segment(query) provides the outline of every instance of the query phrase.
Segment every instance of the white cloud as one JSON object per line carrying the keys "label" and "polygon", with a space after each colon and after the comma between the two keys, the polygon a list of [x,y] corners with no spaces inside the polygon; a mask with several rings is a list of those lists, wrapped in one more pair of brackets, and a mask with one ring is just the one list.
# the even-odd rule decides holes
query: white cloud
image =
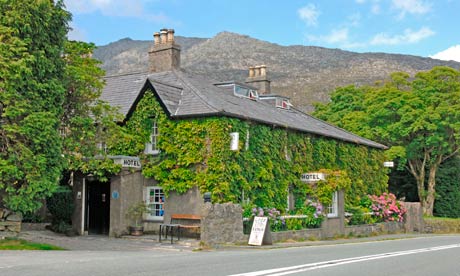
{"label": "white cloud", "polygon": [[365,0],[354,0],[357,1],[355,2],[359,4],[363,4],[367,1]]}
{"label": "white cloud", "polygon": [[400,11],[400,18],[403,18],[407,13],[412,14],[421,14],[419,15],[425,14],[431,11],[432,4],[428,2],[426,2],[422,0],[392,0],[392,5],[396,10]]}
{"label": "white cloud", "polygon": [[455,45],[445,50],[435,54],[429,57],[436,59],[445,60],[451,60],[455,61],[460,62],[460,45]]}
{"label": "white cloud", "polygon": [[316,26],[317,24],[317,20],[320,14],[319,10],[317,9],[315,5],[310,3],[310,4],[299,9],[297,12],[301,20],[302,20],[309,26]]}
{"label": "white cloud", "polygon": [[393,36],[383,33],[378,34],[373,37],[370,42],[371,45],[392,45],[407,44],[416,43],[422,40],[435,34],[436,33],[427,27],[423,27],[417,31],[413,31],[410,29],[405,29],[404,34],[394,35]]}
{"label": "white cloud", "polygon": [[160,22],[169,20],[166,16],[162,14],[154,14],[147,12],[145,8],[145,4],[149,0],[138,0],[134,1],[130,0],[65,0],[66,8],[71,12],[75,14],[82,14],[91,13],[99,11],[101,13],[106,16],[131,17],[136,17],[154,21],[158,21]]}
{"label": "white cloud", "polygon": [[346,43],[348,43],[349,38],[348,33],[349,32],[348,28],[343,28],[341,29],[336,29],[332,30],[330,34],[327,35],[317,36],[310,35],[306,37],[311,41],[322,42],[323,42],[331,44]]}

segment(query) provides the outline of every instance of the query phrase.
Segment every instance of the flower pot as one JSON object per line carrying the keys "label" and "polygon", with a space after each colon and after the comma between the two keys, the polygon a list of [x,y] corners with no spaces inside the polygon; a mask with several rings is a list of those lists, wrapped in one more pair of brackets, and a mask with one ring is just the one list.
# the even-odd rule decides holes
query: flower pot
{"label": "flower pot", "polygon": [[135,236],[139,236],[143,235],[143,233],[144,227],[142,226],[130,226],[130,235]]}

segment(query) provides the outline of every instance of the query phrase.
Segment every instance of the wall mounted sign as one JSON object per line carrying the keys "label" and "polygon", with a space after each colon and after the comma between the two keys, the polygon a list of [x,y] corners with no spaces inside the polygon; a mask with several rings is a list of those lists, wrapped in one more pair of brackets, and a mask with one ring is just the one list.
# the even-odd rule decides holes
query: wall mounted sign
{"label": "wall mounted sign", "polygon": [[268,222],[268,217],[254,217],[253,225],[252,226],[249,240],[248,244],[251,245],[259,245],[259,246],[263,244],[270,245],[272,244],[272,241],[270,229]]}
{"label": "wall mounted sign", "polygon": [[114,199],[118,199],[119,197],[119,192],[115,190],[115,191],[112,192],[112,198]]}
{"label": "wall mounted sign", "polygon": [[305,173],[301,175],[301,181],[306,182],[317,182],[321,180],[325,180],[325,174],[323,173],[315,172],[311,172],[309,173]]}
{"label": "wall mounted sign", "polygon": [[115,164],[119,164],[123,167],[121,168],[141,168],[141,165],[139,157],[123,156],[112,156],[111,158],[113,159]]}

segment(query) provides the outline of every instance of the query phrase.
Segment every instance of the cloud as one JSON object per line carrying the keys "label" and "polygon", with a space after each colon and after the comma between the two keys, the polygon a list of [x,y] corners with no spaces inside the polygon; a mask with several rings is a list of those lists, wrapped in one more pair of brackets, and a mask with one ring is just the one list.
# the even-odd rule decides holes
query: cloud
{"label": "cloud", "polygon": [[371,8],[371,13],[374,14],[380,14],[381,8],[380,10],[380,5],[376,3],[374,3]]}
{"label": "cloud", "polygon": [[453,60],[459,62],[460,62],[460,45],[455,45],[445,50],[428,57],[430,57],[436,59],[444,60],[448,61],[449,60]]}
{"label": "cloud", "polygon": [[339,29],[336,29],[332,30],[330,34],[326,35],[316,36],[312,35],[308,35],[307,37],[310,41],[321,42],[332,44],[348,43],[349,37],[349,32],[348,28],[343,28]]}
{"label": "cloud", "polygon": [[134,17],[141,18],[153,21],[162,22],[168,21],[168,17],[160,13],[158,14],[154,14],[147,12],[144,6],[150,0],[138,0],[134,1],[130,0],[65,0],[66,8],[71,12],[75,14],[85,14],[89,13],[98,12],[106,16],[127,17]]}
{"label": "cloud", "polygon": [[309,26],[316,26],[317,24],[317,20],[320,14],[320,13],[316,7],[315,5],[310,3],[310,4],[299,9],[298,10],[297,12],[301,20],[302,20]]}
{"label": "cloud", "polygon": [[407,44],[416,43],[435,34],[436,33],[427,27],[423,27],[417,31],[413,31],[410,29],[405,29],[404,34],[394,35],[392,36],[385,33],[380,33],[376,35],[371,39],[370,44],[373,45],[392,45]]}
{"label": "cloud", "polygon": [[411,14],[421,14],[419,15],[425,14],[431,11],[432,5],[431,3],[426,2],[422,0],[392,0],[392,7],[397,10],[401,12],[400,13],[399,17],[402,18],[408,13]]}

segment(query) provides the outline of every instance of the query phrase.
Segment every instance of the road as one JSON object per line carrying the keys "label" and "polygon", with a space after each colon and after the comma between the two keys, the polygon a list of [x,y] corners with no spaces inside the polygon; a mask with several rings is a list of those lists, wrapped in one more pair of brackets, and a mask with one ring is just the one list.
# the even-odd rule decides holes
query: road
{"label": "road", "polygon": [[449,235],[447,236],[433,236],[399,240],[391,240],[372,242],[274,249],[267,250],[262,248],[254,249],[240,248],[222,249],[215,251],[181,251],[169,250],[133,251],[0,251],[0,276],[48,275],[62,275],[66,276],[77,275],[187,275],[238,275],[242,276],[275,275],[415,275],[460,275],[460,235]]}

